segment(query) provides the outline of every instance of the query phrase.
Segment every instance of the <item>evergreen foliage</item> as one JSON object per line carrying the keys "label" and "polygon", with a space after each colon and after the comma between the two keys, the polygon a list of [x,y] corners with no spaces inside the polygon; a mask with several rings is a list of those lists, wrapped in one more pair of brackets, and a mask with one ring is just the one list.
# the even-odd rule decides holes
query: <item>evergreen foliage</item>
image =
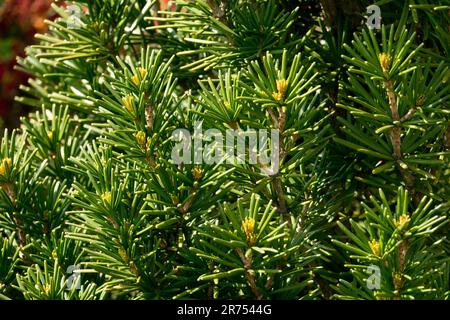
{"label": "evergreen foliage", "polygon": [[[450,131],[449,84],[450,4],[447,0],[378,1],[383,18],[380,30],[366,27],[368,1],[317,1],[177,0],[167,6],[155,0],[77,1],[70,4],[79,8],[79,21],[63,7],[52,6],[60,17],[48,22],[49,32],[36,35],[39,43],[27,49],[27,57],[19,59],[20,69],[33,76],[18,99],[36,110],[21,121],[21,128],[3,134],[0,151],[0,299],[450,299],[450,224]],[[174,131],[181,128],[193,133],[200,120],[204,131],[214,129],[225,136],[227,130],[279,129],[279,171],[269,173],[263,163],[173,163]]]}

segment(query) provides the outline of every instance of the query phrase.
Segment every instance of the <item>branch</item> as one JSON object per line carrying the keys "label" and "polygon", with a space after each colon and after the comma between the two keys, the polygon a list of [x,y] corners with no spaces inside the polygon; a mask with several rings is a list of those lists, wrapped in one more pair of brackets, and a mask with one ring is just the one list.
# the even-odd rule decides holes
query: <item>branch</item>
{"label": "branch", "polygon": [[241,248],[237,248],[236,251],[241,259],[244,265],[245,271],[245,275],[248,283],[251,289],[257,300],[261,300],[262,299],[262,295],[257,286],[256,281],[254,275],[250,273],[248,269],[251,269],[251,265],[252,261],[251,257],[247,258],[242,251]]}
{"label": "branch", "polygon": [[411,118],[416,111],[417,110],[416,107],[412,107],[400,120],[400,122],[404,122]]}
{"label": "branch", "polygon": [[[394,122],[395,123],[400,121],[400,119],[398,111],[398,107],[396,97],[393,89],[393,85],[392,80],[386,80],[385,83],[386,92],[388,97],[391,111],[391,115]],[[398,126],[390,129],[389,132],[394,151],[394,158],[399,161],[402,157],[401,148],[401,128]]]}

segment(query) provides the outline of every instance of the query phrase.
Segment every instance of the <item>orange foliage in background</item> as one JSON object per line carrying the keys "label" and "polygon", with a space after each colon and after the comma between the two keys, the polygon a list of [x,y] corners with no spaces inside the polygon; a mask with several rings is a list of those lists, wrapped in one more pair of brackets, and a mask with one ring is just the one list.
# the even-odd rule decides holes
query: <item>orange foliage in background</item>
{"label": "orange foliage in background", "polygon": [[45,27],[44,21],[49,11],[51,1],[47,0],[5,0],[0,10],[0,24],[2,28],[9,25],[16,25],[25,33],[33,32],[31,33],[42,31]]}
{"label": "orange foliage in background", "polygon": [[17,121],[18,115],[27,111],[26,109],[14,102],[14,98],[18,93],[19,86],[27,81],[28,76],[14,69],[16,62],[16,56],[23,56],[25,47],[33,43],[35,33],[40,32],[44,32],[46,27],[44,20],[51,17],[50,0],[6,0],[0,2],[0,116],[2,121],[1,126],[13,127],[17,125]]}
{"label": "orange foliage in background", "polygon": [[[26,83],[28,76],[20,71],[14,70],[17,56],[24,56],[24,49],[29,45],[34,43],[34,34],[46,32],[46,27],[45,20],[55,16],[50,6],[52,0],[0,0],[0,127],[17,127],[19,116],[27,113],[29,108],[14,101],[14,97],[19,94],[19,89],[20,85]],[[159,10],[174,10],[174,5],[168,0],[160,0],[159,5]],[[55,1],[56,3],[64,6],[65,1]]]}

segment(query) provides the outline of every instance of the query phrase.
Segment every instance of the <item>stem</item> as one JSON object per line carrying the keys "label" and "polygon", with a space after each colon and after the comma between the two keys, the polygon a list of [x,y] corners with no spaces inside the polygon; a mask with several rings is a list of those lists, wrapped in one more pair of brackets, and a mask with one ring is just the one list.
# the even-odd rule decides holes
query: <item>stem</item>
{"label": "stem", "polygon": [[[210,281],[208,285],[207,295],[207,299],[209,300],[213,300],[214,298],[214,288],[215,286],[214,281]],[[212,272],[214,271],[214,266],[211,262],[209,265],[209,269],[211,273]]]}
{"label": "stem", "polygon": [[26,245],[26,237],[25,233],[22,228],[22,221],[17,215],[13,215],[13,220],[16,225],[18,238],[20,246],[23,247]]}
{"label": "stem", "polygon": [[[394,151],[393,155],[395,160],[399,161],[402,157],[401,146],[401,127],[399,126],[400,122],[404,121],[411,117],[415,111],[415,108],[411,108],[407,114],[404,117],[400,118],[398,110],[398,105],[396,97],[393,87],[392,80],[386,80],[385,83],[386,92],[388,97],[392,118],[396,126],[388,131],[390,136]],[[400,172],[405,183],[407,187],[410,191],[415,203],[417,204],[421,201],[419,194],[415,190],[415,179],[413,175],[408,171],[400,167]]]}
{"label": "stem", "polygon": [[252,260],[251,256],[247,258],[243,253],[241,249],[242,248],[237,248],[236,251],[241,259],[244,265],[246,278],[251,290],[255,296],[257,300],[261,300],[262,299],[262,295],[257,286],[255,276],[248,270],[251,269]]}
{"label": "stem", "polygon": [[328,300],[331,298],[332,294],[332,293],[331,289],[326,281],[318,274],[314,272],[313,274],[313,278],[317,285],[318,285],[321,292],[324,298],[324,299]]}
{"label": "stem", "polygon": [[192,187],[190,191],[189,190],[188,200],[187,200],[179,211],[181,214],[182,215],[186,214],[187,213],[195,198],[195,193],[197,188],[193,187]]}
{"label": "stem", "polygon": [[268,107],[270,108],[267,108],[267,110],[269,114],[271,117],[273,124],[276,128],[279,128],[278,117],[277,117],[272,109],[272,108]]}
{"label": "stem", "polygon": [[284,215],[287,213],[287,209],[286,205],[284,189],[282,185],[282,183],[280,177],[275,177],[273,181],[273,185],[275,190],[277,194],[277,208],[278,212]]}
{"label": "stem", "polygon": [[416,107],[415,106],[411,108],[400,120],[400,122],[404,122],[411,118],[416,111]]}
{"label": "stem", "polygon": [[[401,274],[403,273],[405,260],[408,248],[408,244],[406,241],[402,241],[402,242],[399,246],[398,250],[399,258],[399,273]],[[394,280],[395,293],[394,300],[401,300],[401,290],[403,286],[404,282],[404,279],[402,275],[402,279],[398,282]]]}
{"label": "stem", "polygon": [[[386,91],[389,101],[391,112],[392,118],[394,122],[399,122],[400,120],[398,111],[398,107],[396,97],[393,88],[392,80],[386,80],[385,83]],[[401,128],[398,126],[390,129],[389,132],[394,151],[394,157],[396,160],[400,160],[402,156],[401,149]]]}
{"label": "stem", "polygon": [[[276,176],[272,181],[273,188],[277,195],[277,211],[282,214],[284,218],[288,223],[289,227],[291,227],[291,223],[287,214],[288,210],[287,209],[285,197],[285,192],[283,187],[282,180],[280,176]],[[278,111],[278,118],[270,107],[268,111],[272,119],[274,125],[279,131],[280,136],[282,137],[286,121],[286,111],[284,106],[281,106]],[[279,150],[280,156],[279,162],[282,163],[285,156],[284,145],[281,137],[279,144]]]}
{"label": "stem", "polygon": [[[12,218],[13,216],[13,221],[16,226],[17,235],[18,241],[20,245],[20,251],[21,251],[23,255],[23,259],[25,263],[29,263],[30,261],[28,254],[23,250],[23,248],[27,243],[26,238],[26,234],[23,229],[23,223],[21,219],[18,215],[17,213],[13,213]],[[13,183],[11,182],[6,182],[8,183],[3,183],[0,187],[4,190],[10,199],[14,206],[16,203],[16,196],[15,187]]]}

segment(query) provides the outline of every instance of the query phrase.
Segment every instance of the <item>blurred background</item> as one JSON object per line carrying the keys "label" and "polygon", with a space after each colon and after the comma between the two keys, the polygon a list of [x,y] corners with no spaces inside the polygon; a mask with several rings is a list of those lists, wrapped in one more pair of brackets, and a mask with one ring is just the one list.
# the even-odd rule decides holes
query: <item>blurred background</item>
{"label": "blurred background", "polygon": [[44,20],[52,17],[53,13],[50,6],[51,0],[0,0],[0,129],[17,127],[20,116],[28,112],[28,107],[13,100],[19,92],[19,86],[27,81],[27,75],[13,69],[16,64],[16,56],[23,56],[25,47],[33,43],[35,32],[44,32],[46,27]]}
{"label": "blurred background", "polygon": [[[54,2],[59,5],[65,5],[70,2],[65,1],[49,0],[0,0],[0,136],[5,128],[13,128],[18,126],[20,116],[25,115],[29,112],[30,107],[22,104],[14,100],[14,97],[19,94],[19,89],[20,85],[26,83],[28,79],[27,75],[14,69],[17,56],[24,56],[24,49],[29,45],[34,44],[34,35],[37,33],[44,33],[46,29],[45,19],[50,19],[55,18],[55,14],[51,8],[50,4]],[[158,0],[159,9],[164,10],[171,6],[168,0]]]}

